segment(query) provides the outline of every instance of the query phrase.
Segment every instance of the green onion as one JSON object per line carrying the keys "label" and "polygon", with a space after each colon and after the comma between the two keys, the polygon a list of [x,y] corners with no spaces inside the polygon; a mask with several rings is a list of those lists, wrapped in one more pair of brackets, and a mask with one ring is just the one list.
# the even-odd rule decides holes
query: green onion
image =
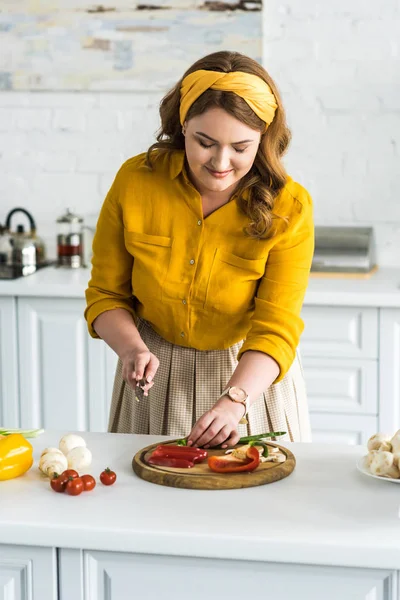
{"label": "green onion", "polygon": [[187,446],[187,440],[188,439],[184,438],[179,440],[176,442],[176,445],[181,446]]}
{"label": "green onion", "polygon": [[264,433],[256,435],[248,436],[240,438],[238,443],[241,444],[246,444],[249,442],[254,441],[261,440],[267,437],[278,437],[286,434],[286,432],[266,432],[268,433]]}
{"label": "green onion", "polygon": [[249,446],[261,446],[263,449],[262,456],[267,457],[268,457],[269,453],[267,444],[261,441],[257,440],[254,440],[249,442]]}
{"label": "green onion", "polygon": [[35,438],[42,434],[44,431],[44,429],[23,430],[21,429],[1,429],[0,427],[0,435],[7,436],[9,435],[18,433],[22,435],[26,438]]}

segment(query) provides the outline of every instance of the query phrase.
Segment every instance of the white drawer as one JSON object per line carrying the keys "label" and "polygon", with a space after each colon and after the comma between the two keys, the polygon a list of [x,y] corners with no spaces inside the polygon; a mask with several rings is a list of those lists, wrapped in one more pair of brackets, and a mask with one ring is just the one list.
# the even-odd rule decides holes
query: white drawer
{"label": "white drawer", "polygon": [[309,406],[311,411],[335,413],[378,415],[378,362],[373,360],[322,358],[311,358],[306,356],[302,358]]}
{"label": "white drawer", "polygon": [[374,359],[378,357],[378,309],[373,308],[305,306],[302,312],[305,328],[301,340],[301,355],[314,357],[325,356],[340,358],[367,358]]}
{"label": "white drawer", "polygon": [[378,417],[368,416],[340,415],[331,415],[315,414],[311,413],[310,417],[312,432],[312,442],[317,443],[329,443],[353,445],[366,445],[369,438],[378,431]]}

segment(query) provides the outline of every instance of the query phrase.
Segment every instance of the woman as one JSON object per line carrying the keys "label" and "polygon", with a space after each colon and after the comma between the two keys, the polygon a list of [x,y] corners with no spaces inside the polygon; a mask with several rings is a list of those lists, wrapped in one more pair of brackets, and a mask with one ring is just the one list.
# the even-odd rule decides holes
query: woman
{"label": "woman", "polygon": [[119,355],[108,431],[164,435],[188,436],[188,443],[198,446],[234,445],[242,435],[270,431],[285,431],[291,441],[310,441],[310,432],[303,376],[296,350],[303,327],[300,314],[313,254],[312,203],[309,194],[286,174],[281,159],[290,139],[284,112],[275,84],[263,68],[253,60],[235,52],[216,52],[196,62],[163,100],[160,108],[161,132],[148,152],[130,159],[121,167],[101,209],[93,245],[92,275],[87,292],[86,318],[91,336],[102,338]]}

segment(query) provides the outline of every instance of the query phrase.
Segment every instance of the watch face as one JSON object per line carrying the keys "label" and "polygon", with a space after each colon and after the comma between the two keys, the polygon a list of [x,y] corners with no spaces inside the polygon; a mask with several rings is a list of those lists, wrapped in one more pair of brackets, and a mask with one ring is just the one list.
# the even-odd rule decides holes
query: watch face
{"label": "watch face", "polygon": [[230,388],[229,395],[234,401],[244,403],[247,395],[247,394],[242,388],[234,386]]}

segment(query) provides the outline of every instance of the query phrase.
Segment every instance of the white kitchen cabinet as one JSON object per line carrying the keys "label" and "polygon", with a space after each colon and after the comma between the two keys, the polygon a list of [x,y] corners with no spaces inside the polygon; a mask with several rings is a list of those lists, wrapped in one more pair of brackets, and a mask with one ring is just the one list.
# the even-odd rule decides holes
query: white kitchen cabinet
{"label": "white kitchen cabinet", "polygon": [[378,416],[358,415],[323,414],[310,411],[310,419],[312,431],[312,441],[316,443],[344,444],[351,445],[365,445],[372,434],[378,431]]}
{"label": "white kitchen cabinet", "polygon": [[58,600],[57,569],[57,554],[56,549],[33,546],[16,546],[0,544],[0,600]]}
{"label": "white kitchen cabinet", "polygon": [[[382,398],[379,394],[380,344],[380,308],[349,306],[304,306],[302,313],[305,327],[301,342],[301,349],[310,413],[313,442],[365,444],[369,437],[378,430]],[[388,430],[393,431],[394,425]]]}
{"label": "white kitchen cabinet", "polygon": [[106,431],[109,405],[107,361],[110,362],[109,353],[102,341],[92,339],[88,336],[86,324],[83,315],[84,301],[80,299],[44,298],[31,297],[18,299],[18,345],[19,351],[21,426],[25,428],[42,427],[49,429]]}
{"label": "white kitchen cabinet", "polygon": [[305,356],[303,360],[303,366],[306,374],[307,392],[310,411],[337,414],[337,413],[374,415],[378,414],[378,361],[340,358],[312,358]]}
{"label": "white kitchen cabinet", "polygon": [[380,354],[379,369],[379,396],[381,400],[379,415],[379,426],[380,430],[390,432],[400,427],[400,309],[392,308],[386,308],[380,310],[380,339],[379,350]]}
{"label": "white kitchen cabinet", "polygon": [[[91,273],[88,269],[64,270],[48,267],[29,277],[12,282],[0,282],[0,425],[11,427],[43,427],[96,431],[106,431],[117,357],[103,342],[89,338],[83,314],[85,306],[84,291]],[[341,441],[353,444],[368,437],[378,429],[392,432],[400,427],[400,271],[380,269],[369,281],[311,279],[302,312],[305,327],[300,344],[312,422],[314,441]]]}
{"label": "white kitchen cabinet", "polygon": [[[117,552],[62,550],[60,555],[61,591],[60,600],[130,600],[134,597],[154,599],[175,600],[189,592],[191,600],[220,599],[241,600],[248,597],[264,597],[267,589],[269,597],[277,597],[281,600],[305,599],[312,600],[396,600],[396,572],[384,570],[309,566],[261,562],[132,554]],[[67,575],[75,572],[75,578]]]}
{"label": "white kitchen cabinet", "polygon": [[302,312],[305,328],[301,340],[302,356],[343,358],[378,359],[378,308],[365,307],[327,306],[304,306]]}
{"label": "white kitchen cabinet", "polygon": [[15,428],[19,426],[18,389],[18,368],[17,345],[17,324],[15,303],[13,298],[5,297],[0,297],[0,425],[9,428]]}
{"label": "white kitchen cabinet", "polygon": [[[110,409],[114,376],[118,357],[109,346],[100,340],[91,338],[87,335],[88,339],[88,346],[89,366],[88,370],[89,394],[90,431],[107,431],[108,423],[108,417]],[[86,328],[86,321],[84,323]]]}

